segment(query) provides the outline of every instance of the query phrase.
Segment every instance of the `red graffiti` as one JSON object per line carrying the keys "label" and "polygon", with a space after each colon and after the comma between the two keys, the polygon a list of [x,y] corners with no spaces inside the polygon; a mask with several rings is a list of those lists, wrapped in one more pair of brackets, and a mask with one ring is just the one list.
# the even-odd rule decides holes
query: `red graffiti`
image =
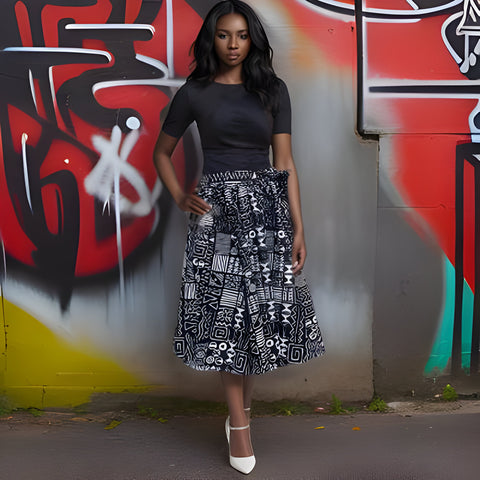
{"label": "red graffiti", "polygon": [[[188,51],[202,20],[186,1],[160,1],[123,0],[118,2],[85,0],[44,2],[29,0],[17,2],[7,0],[2,6],[1,65],[0,85],[2,90],[0,105],[1,142],[0,193],[0,230],[6,253],[11,257],[59,283],[69,285],[61,296],[67,304],[73,278],[108,272],[134,252],[154,233],[162,220],[158,202],[161,192],[152,162],[154,144],[161,126],[160,114],[188,72],[191,60]],[[185,161],[180,147],[175,157],[181,180]],[[173,8],[172,23],[167,20],[168,8]]]}

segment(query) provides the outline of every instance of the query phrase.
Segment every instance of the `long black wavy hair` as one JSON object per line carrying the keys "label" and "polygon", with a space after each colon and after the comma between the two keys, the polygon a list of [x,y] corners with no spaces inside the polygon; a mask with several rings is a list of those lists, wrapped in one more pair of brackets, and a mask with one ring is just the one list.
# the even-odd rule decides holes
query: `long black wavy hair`
{"label": "long black wavy hair", "polygon": [[246,20],[251,41],[250,50],[243,63],[243,76],[246,90],[257,94],[265,108],[276,112],[278,105],[278,96],[279,82],[272,65],[273,52],[264,29],[257,15],[249,5],[239,0],[228,0],[217,3],[208,13],[193,45],[192,44],[194,59],[192,63],[194,69],[187,79],[195,79],[202,82],[212,82],[219,68],[219,61],[215,51],[214,42],[217,22],[220,17],[231,13],[241,14]]}

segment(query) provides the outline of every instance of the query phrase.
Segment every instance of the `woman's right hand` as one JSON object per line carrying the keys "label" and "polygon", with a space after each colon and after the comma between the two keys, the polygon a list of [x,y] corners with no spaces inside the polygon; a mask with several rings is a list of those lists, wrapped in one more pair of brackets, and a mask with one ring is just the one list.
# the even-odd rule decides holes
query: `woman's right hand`
{"label": "woman's right hand", "polygon": [[189,212],[199,215],[203,215],[209,211],[210,211],[212,207],[200,197],[197,195],[192,193],[192,194],[183,193],[179,198],[175,200],[178,206],[182,211]]}

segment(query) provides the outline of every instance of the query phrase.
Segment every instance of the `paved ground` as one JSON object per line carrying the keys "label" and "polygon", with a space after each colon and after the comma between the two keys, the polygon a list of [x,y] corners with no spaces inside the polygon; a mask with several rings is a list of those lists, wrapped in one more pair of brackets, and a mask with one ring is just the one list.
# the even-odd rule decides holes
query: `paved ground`
{"label": "paved ground", "polygon": [[[361,414],[334,416],[320,414],[283,417],[257,417],[252,420],[252,434],[258,464],[248,479],[297,480],[303,479],[348,480],[476,480],[480,478],[480,401],[471,401],[445,409],[419,407],[414,404],[399,404],[396,413],[382,414]],[[224,418],[218,416],[197,418],[171,417],[166,423],[134,415],[109,414],[76,416],[72,413],[52,413],[36,418],[26,413],[0,417],[0,480],[113,480],[226,479],[247,478],[228,467],[227,447],[223,429]],[[104,429],[115,416],[124,420],[111,430]]]}

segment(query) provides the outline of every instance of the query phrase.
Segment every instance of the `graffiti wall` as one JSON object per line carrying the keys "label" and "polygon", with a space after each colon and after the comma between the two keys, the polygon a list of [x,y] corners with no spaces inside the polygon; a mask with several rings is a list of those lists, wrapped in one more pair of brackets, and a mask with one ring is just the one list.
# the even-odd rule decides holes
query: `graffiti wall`
{"label": "graffiti wall", "polygon": [[359,94],[362,99],[359,120],[363,132],[380,134],[379,177],[378,244],[376,270],[374,347],[376,384],[380,390],[405,391],[421,383],[422,379],[452,374],[456,376],[475,375],[479,370],[480,311],[475,286],[479,277],[478,262],[478,157],[478,56],[480,44],[479,1],[401,1],[363,1],[357,13],[357,28],[360,33]]}
{"label": "graffiti wall", "polygon": [[[0,347],[0,388],[10,404],[39,407],[75,405],[94,399],[96,394],[152,391],[221,398],[218,374],[202,374],[186,368],[172,353],[171,342],[175,322],[186,221],[158,180],[152,164],[153,148],[169,102],[190,71],[189,49],[205,15],[214,0],[5,0],[0,8],[0,202],[2,323]],[[308,276],[328,350],[327,356],[300,367],[289,367],[265,376],[256,392],[257,398],[316,397],[368,398],[372,392],[372,336],[377,190],[377,143],[360,140],[355,134],[356,106],[357,33],[353,1],[260,0],[251,3],[261,15],[274,48],[276,72],[288,83],[293,105],[293,145],[300,178],[309,253]],[[397,178],[391,174],[399,154],[424,150],[426,141],[396,140],[407,131],[429,135],[428,117],[443,125],[444,145],[435,147],[442,156],[428,159],[427,173],[440,181],[447,177],[447,145],[456,145],[457,158],[472,158],[474,151],[459,145],[469,142],[467,117],[476,105],[467,97],[432,101],[426,93],[414,112],[412,101],[398,95],[372,92],[364,81],[364,130],[386,129],[381,145],[390,155],[382,195],[391,202],[390,189],[405,199],[424,190],[413,180],[420,163],[412,159]],[[201,172],[201,151],[195,127],[190,128],[173,156],[176,170],[186,189],[194,186]],[[436,308],[441,308],[442,269],[435,248],[426,245],[425,225],[447,230],[450,204],[443,200],[445,212],[417,221],[404,219],[415,242],[432,253],[432,268],[438,269]],[[462,56],[455,32],[441,45],[446,57],[436,75],[445,75],[447,63],[459,86],[474,67],[462,73],[455,59]],[[387,52],[368,50],[370,42],[362,48],[372,56],[372,78],[396,78],[392,63],[380,57]],[[383,34],[374,29],[413,28],[414,23],[376,24],[370,29],[368,19],[362,20],[366,37]],[[444,265],[455,263],[446,234],[437,250],[444,248]],[[437,104],[444,101],[449,105],[448,123],[441,123]],[[472,271],[466,268],[465,296],[471,287]],[[406,65],[414,43],[402,46]],[[463,253],[466,266],[473,257],[468,243]],[[418,58],[425,76],[414,77],[426,81],[429,68]],[[425,18],[441,27],[440,16]],[[465,196],[475,191],[467,180]],[[464,133],[454,140],[448,131]],[[420,112],[426,128],[419,131]],[[454,18],[447,33],[457,28]],[[443,13],[443,22],[455,14]],[[471,221],[467,208],[464,222]]]}

